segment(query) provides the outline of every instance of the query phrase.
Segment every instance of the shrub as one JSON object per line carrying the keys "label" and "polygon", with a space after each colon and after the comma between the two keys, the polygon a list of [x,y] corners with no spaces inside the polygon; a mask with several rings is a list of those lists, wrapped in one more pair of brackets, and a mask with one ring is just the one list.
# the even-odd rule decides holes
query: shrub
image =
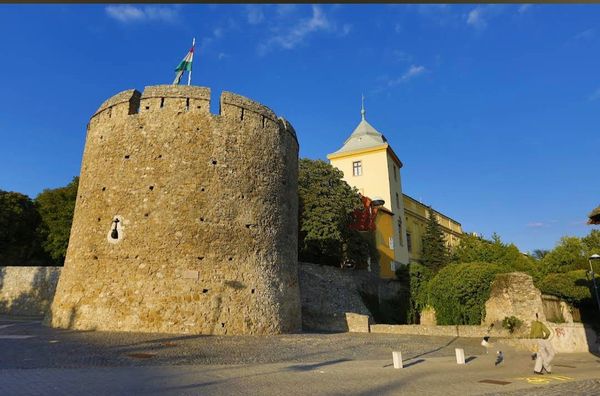
{"label": "shrub", "polygon": [[524,323],[521,320],[514,316],[509,316],[511,317],[505,317],[502,322],[502,327],[506,329],[508,329],[511,334]]}
{"label": "shrub", "polygon": [[477,325],[481,323],[485,307],[485,303],[489,297],[491,284],[496,274],[506,272],[506,268],[493,264],[482,262],[470,263],[452,264],[441,269],[429,283],[429,302],[436,309],[437,323],[441,325],[455,325],[470,324]]}
{"label": "shrub", "polygon": [[[584,304],[589,304],[593,298],[590,286],[591,282],[587,277],[586,270],[576,270],[563,273],[553,273],[546,276],[542,279],[538,286],[543,293],[552,295],[561,298],[570,303],[577,306]],[[596,282],[600,281],[597,277]]]}
{"label": "shrub", "polygon": [[402,267],[396,271],[396,277],[401,281],[409,284],[409,300],[407,316],[408,323],[419,323],[419,317],[420,313],[429,303],[428,288],[428,284],[433,275],[433,271],[421,264],[415,263],[414,262]]}

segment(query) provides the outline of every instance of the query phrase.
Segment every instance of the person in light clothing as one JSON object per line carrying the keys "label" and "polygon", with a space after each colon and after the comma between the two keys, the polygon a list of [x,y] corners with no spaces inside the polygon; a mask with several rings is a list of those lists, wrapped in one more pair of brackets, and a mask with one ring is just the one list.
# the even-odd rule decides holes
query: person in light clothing
{"label": "person in light clothing", "polygon": [[537,339],[538,341],[538,349],[537,354],[534,354],[535,362],[534,373],[539,375],[543,374],[543,369],[549,374],[551,374],[551,363],[555,355],[555,352],[548,338],[550,337],[551,331],[538,319],[538,315],[536,312],[536,320],[532,322],[531,329],[530,338]]}

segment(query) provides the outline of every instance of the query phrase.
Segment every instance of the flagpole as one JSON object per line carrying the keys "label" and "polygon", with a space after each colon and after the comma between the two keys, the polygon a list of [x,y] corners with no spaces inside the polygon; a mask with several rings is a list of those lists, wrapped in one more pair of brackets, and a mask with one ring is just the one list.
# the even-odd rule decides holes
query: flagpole
{"label": "flagpole", "polygon": [[[188,76],[188,84],[186,85],[190,86],[191,84],[192,69],[190,67],[190,70]],[[193,39],[192,48],[192,52],[193,50],[194,52],[195,42],[195,36]],[[192,53],[192,63],[191,67],[193,67],[193,52]]]}

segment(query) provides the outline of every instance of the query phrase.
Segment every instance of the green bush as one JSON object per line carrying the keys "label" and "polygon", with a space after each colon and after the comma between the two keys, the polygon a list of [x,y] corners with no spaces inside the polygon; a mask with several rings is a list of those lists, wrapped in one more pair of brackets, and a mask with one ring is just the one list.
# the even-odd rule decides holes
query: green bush
{"label": "green bush", "polygon": [[[544,277],[538,285],[542,293],[549,294],[561,298],[570,303],[577,306],[584,304],[589,304],[595,296],[592,296],[591,287],[591,281],[586,276],[586,270],[576,270],[563,273],[553,273]],[[600,282],[600,280],[597,276],[596,282]]]}
{"label": "green bush", "polygon": [[502,322],[502,327],[506,329],[508,329],[511,334],[524,323],[521,320],[514,316],[509,316],[511,317],[505,317]]}
{"label": "green bush", "polygon": [[416,324],[419,323],[419,317],[420,313],[429,303],[428,288],[428,284],[433,275],[433,271],[422,264],[412,262],[407,266],[403,266],[396,271],[396,276],[399,281],[409,284],[409,303],[407,307],[407,312],[406,317],[408,323]]}
{"label": "green bush", "polygon": [[437,323],[441,325],[461,325],[465,324],[476,325],[480,324],[485,308],[485,303],[489,297],[491,284],[496,274],[506,272],[506,268],[498,265],[482,262],[471,263],[451,264],[441,269],[429,283],[429,302],[436,309]]}

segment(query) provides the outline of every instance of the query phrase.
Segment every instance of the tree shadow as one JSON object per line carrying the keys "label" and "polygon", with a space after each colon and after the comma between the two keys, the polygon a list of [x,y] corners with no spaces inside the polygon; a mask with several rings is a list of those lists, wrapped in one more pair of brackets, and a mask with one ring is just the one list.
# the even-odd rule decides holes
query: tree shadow
{"label": "tree shadow", "polygon": [[460,337],[456,336],[447,343],[446,344],[439,347],[422,353],[415,356],[413,356],[405,360],[410,360],[414,359],[433,353],[441,350],[447,347],[456,341]]}
{"label": "tree shadow", "polygon": [[[58,267],[38,266],[34,267],[18,266],[10,267],[4,266],[0,268],[0,294],[3,290],[8,276],[12,276],[9,272],[16,271],[34,271],[29,284],[23,286],[23,291],[14,296],[3,296],[0,300],[0,314],[19,316],[24,316],[41,317],[47,312],[53,299],[59,276],[59,272]],[[17,274],[13,276],[28,276],[26,274]]]}
{"label": "tree shadow", "polygon": [[474,356],[470,356],[465,359],[465,364],[467,364],[472,361],[476,359],[478,357]]}
{"label": "tree shadow", "polygon": [[310,371],[321,367],[335,364],[348,361],[351,361],[351,359],[343,358],[339,359],[329,361],[312,364],[308,364],[304,365],[302,364],[290,366],[287,367],[287,370],[294,371]]}
{"label": "tree shadow", "polygon": [[407,368],[421,363],[425,362],[425,359],[419,359],[415,360],[403,365],[403,368]]}

